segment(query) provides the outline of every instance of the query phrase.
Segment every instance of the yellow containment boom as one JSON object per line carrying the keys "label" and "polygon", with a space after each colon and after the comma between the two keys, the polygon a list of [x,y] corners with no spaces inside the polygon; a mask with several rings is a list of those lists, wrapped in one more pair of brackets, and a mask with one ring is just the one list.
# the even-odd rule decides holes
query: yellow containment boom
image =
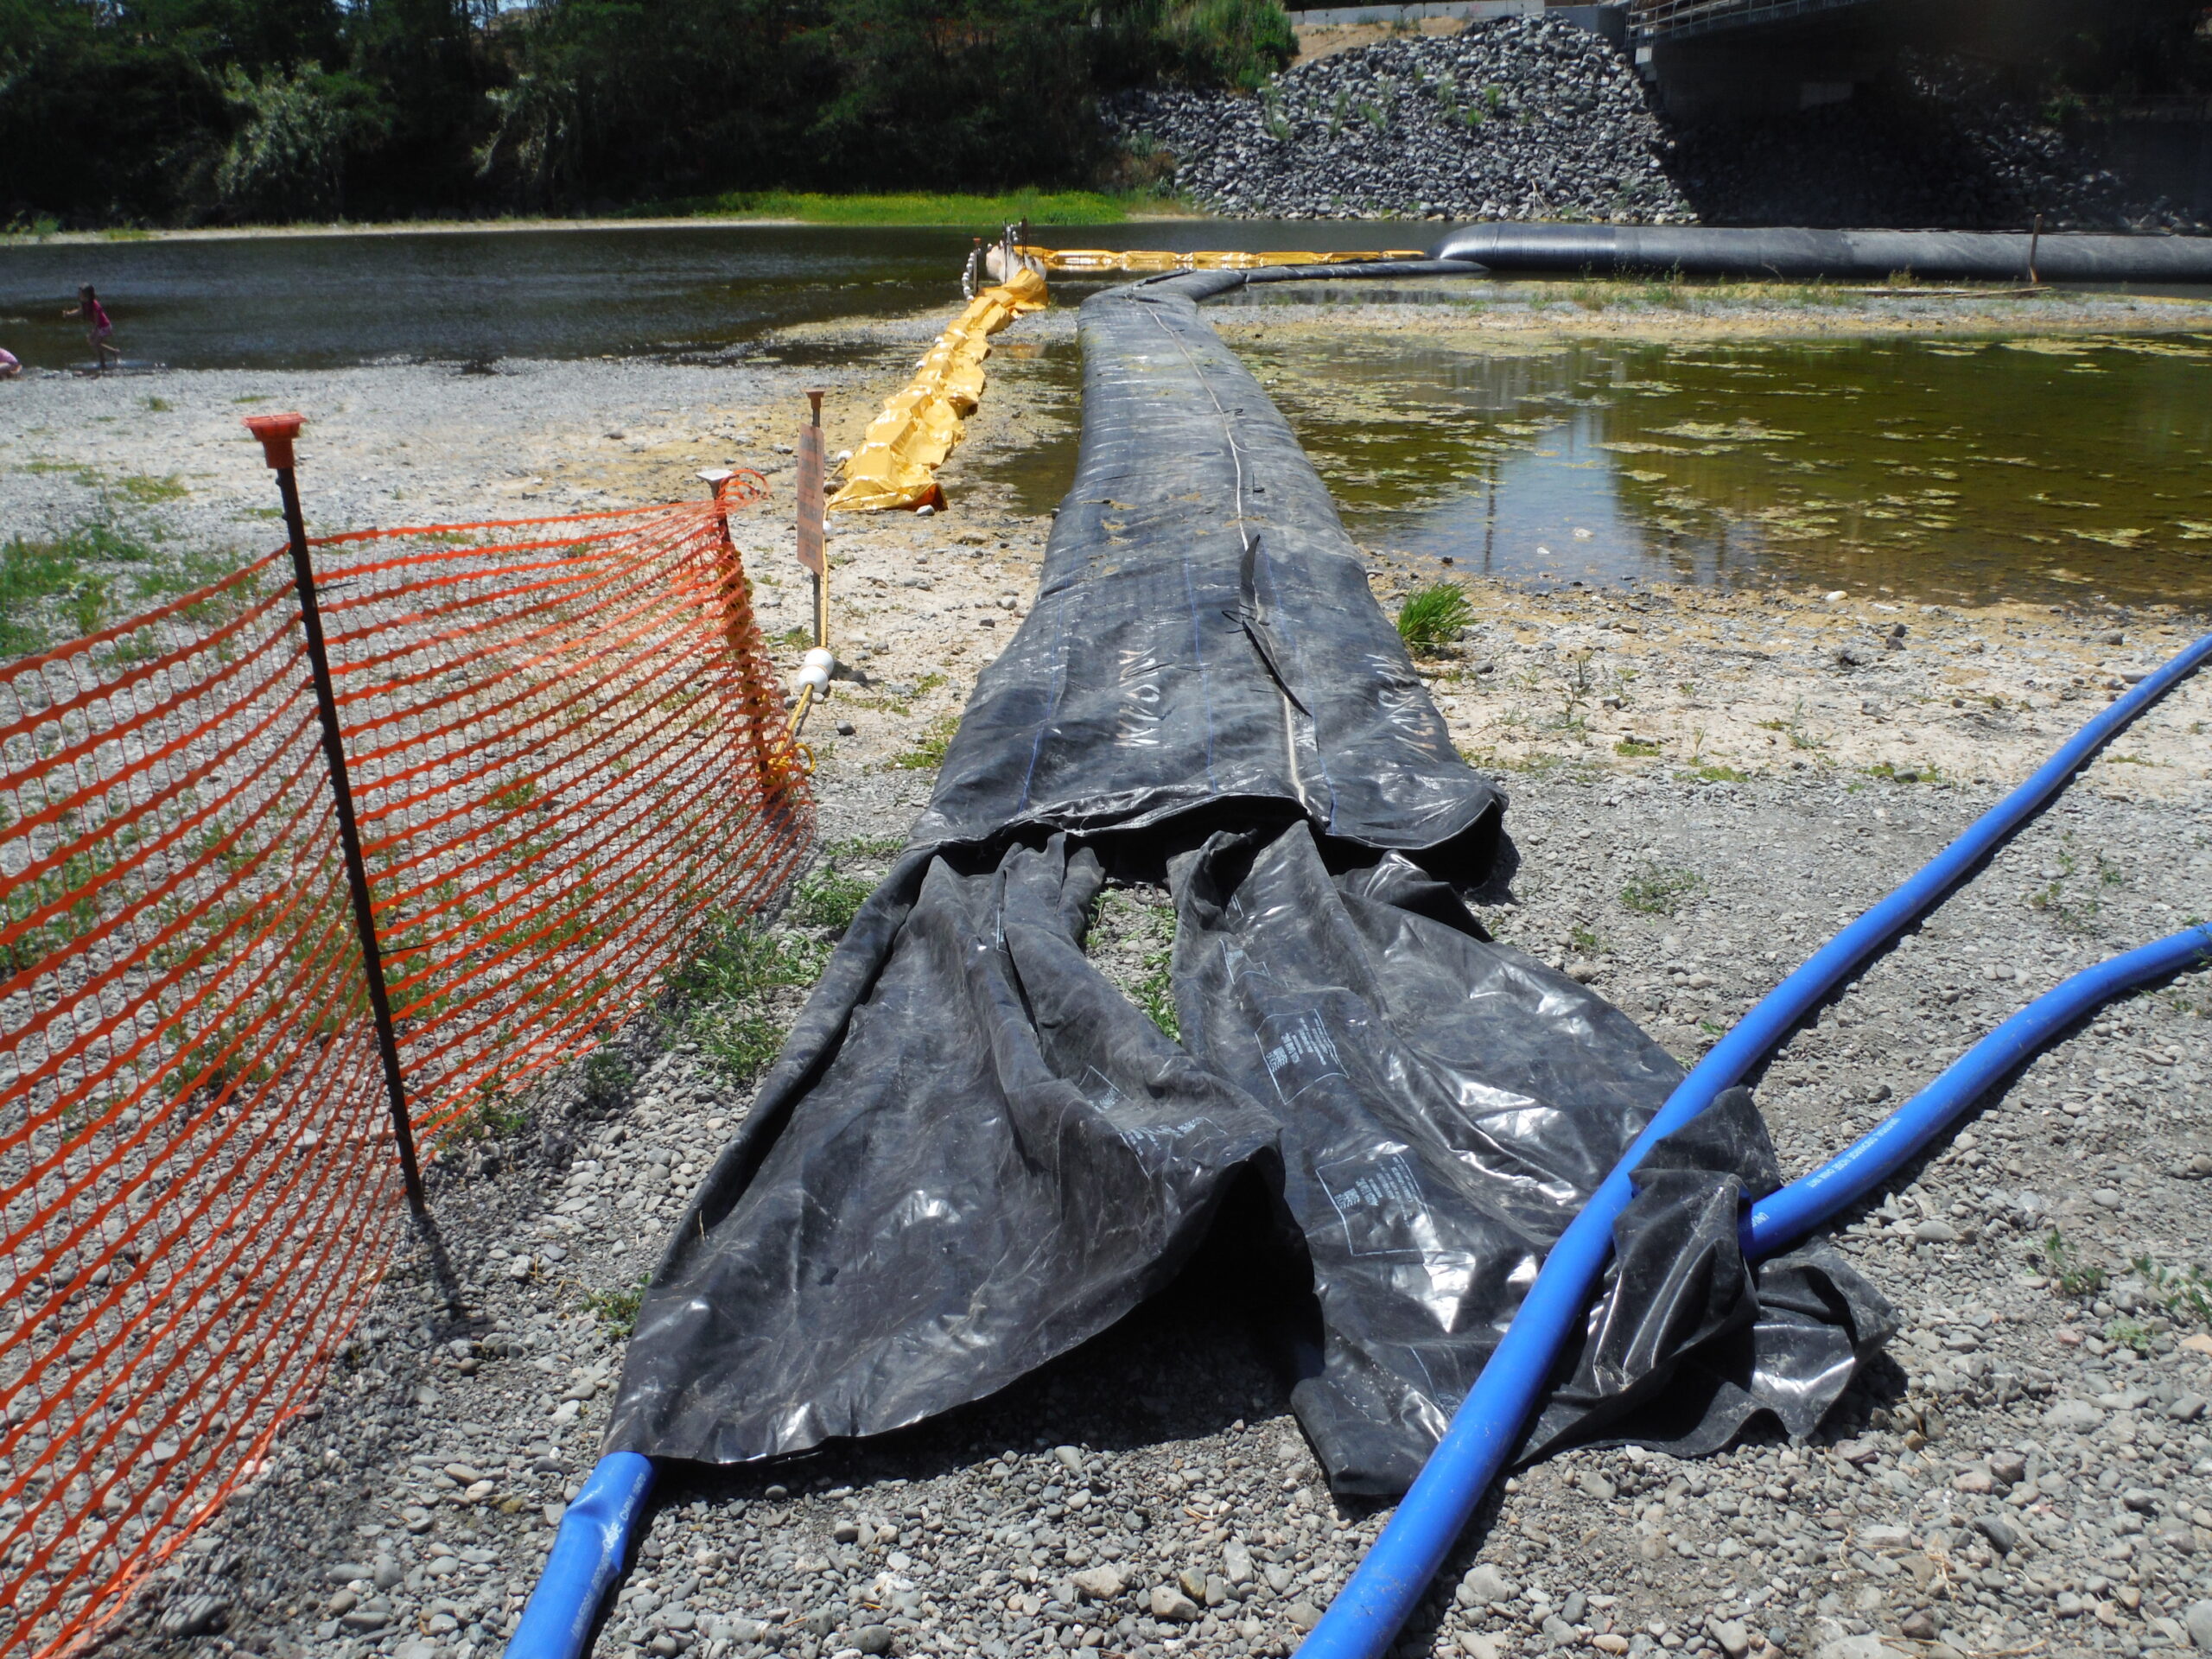
{"label": "yellow containment boom", "polygon": [[1015,245],[1012,278],[979,292],[921,360],[912,378],[868,428],[863,442],[843,465],[843,484],[825,505],[834,510],[873,512],[943,503],[935,474],[964,435],[963,417],[973,413],[982,397],[990,338],[1019,315],[1045,308],[1046,273],[1128,272],[1140,274],[1197,270],[1236,270],[1427,258],[1425,251],[1106,251]]}
{"label": "yellow containment boom", "polygon": [[1045,308],[1046,278],[1035,269],[1023,267],[1005,283],[981,290],[922,359],[912,380],[868,426],[862,442],[843,466],[843,484],[826,505],[839,511],[881,511],[942,502],[942,494],[933,474],[963,436],[963,417],[974,411],[982,396],[989,336],[1004,328],[1015,316]]}
{"label": "yellow containment boom", "polygon": [[1052,249],[1024,245],[1014,249],[1016,258],[1048,273],[1122,272],[1147,273],[1200,270],[1243,270],[1281,266],[1363,263],[1389,260],[1427,260],[1431,256],[1423,249],[1325,252],[1289,251],[1116,251],[1078,249]]}

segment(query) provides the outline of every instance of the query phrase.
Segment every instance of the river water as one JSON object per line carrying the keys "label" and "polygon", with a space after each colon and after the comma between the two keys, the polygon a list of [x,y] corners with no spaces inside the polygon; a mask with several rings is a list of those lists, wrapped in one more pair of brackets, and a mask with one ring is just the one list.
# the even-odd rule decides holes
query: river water
{"label": "river water", "polygon": [[[1676,579],[1718,585],[1780,580],[1937,600],[2212,600],[2212,336],[2118,336],[2092,340],[1840,339],[1679,343],[1495,343],[1455,351],[1404,333],[1363,336],[1240,347],[1297,430],[1359,539],[1496,575],[1546,584]],[[779,327],[950,307],[970,237],[956,229],[705,226],[0,245],[0,340],[36,368],[82,363],[82,331],[57,316],[81,280],[98,283],[130,361],[175,369],[327,367],[396,359],[469,363],[518,356],[655,355],[690,360],[741,356]],[[1267,248],[1423,245],[1433,226],[1165,221],[1053,232],[1063,245]],[[1080,373],[1072,345],[1036,343],[1010,361],[1065,418],[1024,452],[977,468],[1036,512],[1054,505],[1071,474]]]}
{"label": "river water", "polygon": [[[485,363],[503,357],[724,354],[790,323],[900,314],[953,302],[972,236],[950,228],[793,226],[711,223],[693,226],[535,231],[474,231],[53,244],[0,243],[0,341],[33,367],[69,368],[88,360],[82,327],[60,319],[81,283],[94,283],[117,327],[116,343],[131,363],[181,369],[331,367],[396,359]],[[1428,246],[1440,232],[1436,225],[1176,220],[1053,231],[1060,245],[1107,247],[1360,249],[1395,236],[1404,247]]]}

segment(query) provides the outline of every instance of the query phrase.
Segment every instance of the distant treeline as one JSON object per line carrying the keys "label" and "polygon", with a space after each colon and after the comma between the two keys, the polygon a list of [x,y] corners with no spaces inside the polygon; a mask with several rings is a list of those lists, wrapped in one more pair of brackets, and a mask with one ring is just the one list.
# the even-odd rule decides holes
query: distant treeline
{"label": "distant treeline", "polygon": [[550,0],[507,8],[462,0],[0,0],[0,227],[376,218],[491,211],[587,211],[654,200],[774,188],[845,191],[1141,184],[1133,158],[1109,154],[1095,111],[1101,93],[1130,84],[1253,86],[1290,58],[1294,41],[1279,0]]}

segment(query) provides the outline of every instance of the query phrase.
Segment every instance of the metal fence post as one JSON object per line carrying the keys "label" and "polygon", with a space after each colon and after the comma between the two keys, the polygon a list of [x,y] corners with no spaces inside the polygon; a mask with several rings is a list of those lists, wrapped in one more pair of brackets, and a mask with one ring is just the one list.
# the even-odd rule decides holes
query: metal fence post
{"label": "metal fence post", "polygon": [[369,998],[385,1075],[392,1124],[410,1206],[419,1215],[427,1210],[375,925],[372,895],[353,809],[340,729],[295,473],[293,444],[303,423],[302,415],[288,413],[247,417],[245,423],[263,446],[266,464],[276,474],[340,833]]}

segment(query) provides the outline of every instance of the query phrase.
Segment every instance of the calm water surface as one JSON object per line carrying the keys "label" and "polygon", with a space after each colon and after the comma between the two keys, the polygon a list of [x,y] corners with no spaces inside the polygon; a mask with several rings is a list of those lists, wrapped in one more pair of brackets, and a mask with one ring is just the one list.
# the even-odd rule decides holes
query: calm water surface
{"label": "calm water surface", "polygon": [[[671,228],[474,232],[0,246],[0,341],[35,368],[79,366],[88,358],[81,327],[58,317],[81,283],[93,282],[117,325],[116,341],[133,364],[187,369],[330,367],[401,357],[467,362],[501,358],[723,353],[789,323],[900,314],[958,300],[957,277],[972,244],[969,232],[950,228],[787,226],[707,224]],[[1396,238],[1407,247],[1433,242],[1436,226],[1169,221],[1099,227],[1055,227],[1058,245],[1111,247],[1363,248]]]}
{"label": "calm water surface", "polygon": [[[1445,350],[1402,335],[1363,337],[1349,330],[1338,340],[1238,346],[1316,462],[1355,538],[1512,579],[1556,584],[1665,579],[1725,586],[1752,581],[1887,590],[1923,600],[2212,600],[2212,335],[1974,341],[1874,340],[1670,345],[1594,342]],[[1035,511],[1055,502],[1071,467],[1072,436],[996,470]],[[1056,346],[1046,371],[1071,421],[1077,396],[1075,353]]]}

